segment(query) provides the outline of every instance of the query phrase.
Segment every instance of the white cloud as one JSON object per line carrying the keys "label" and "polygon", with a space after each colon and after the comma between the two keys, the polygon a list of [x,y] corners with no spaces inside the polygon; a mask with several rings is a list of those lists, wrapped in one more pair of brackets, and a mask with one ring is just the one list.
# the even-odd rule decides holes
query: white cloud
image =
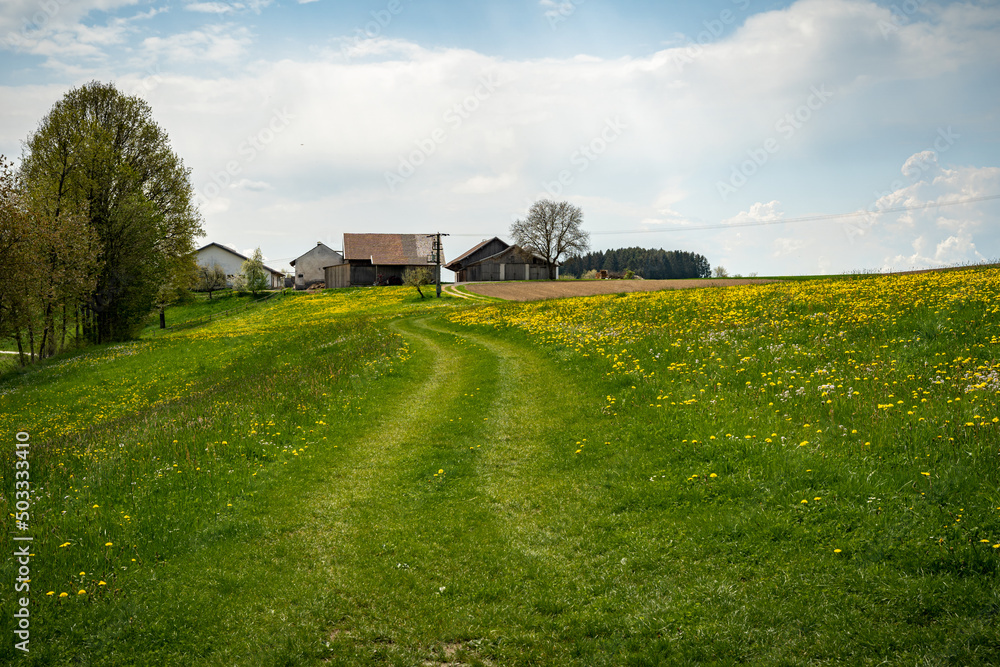
{"label": "white cloud", "polygon": [[[210,229],[274,228],[273,220],[294,216],[303,226],[328,229],[358,224],[393,226],[478,224],[470,233],[497,234],[563,171],[572,177],[561,196],[585,207],[588,228],[599,230],[694,226],[723,219],[730,223],[770,221],[812,213],[777,188],[792,164],[804,169],[825,159],[809,142],[835,145],[880,121],[934,129],[941,121],[923,97],[898,117],[883,111],[906,80],[946,81],[952,72],[996,71],[1000,52],[994,46],[1000,7],[958,5],[917,15],[885,37],[878,24],[893,17],[889,9],[862,0],[802,0],[785,9],[752,15],[724,39],[697,48],[674,46],[644,57],[505,59],[465,49],[427,47],[397,38],[345,39],[320,54],[271,61],[237,14],[262,10],[269,2],[188,2],[186,19],[209,22],[181,33],[145,33],[137,40],[134,25],[89,19],[86,31],[76,25],[82,17],[98,18],[97,8],[129,5],[127,0],[82,3],[60,18],[62,27],[41,30],[31,48],[61,64],[74,86],[98,75],[130,85],[149,100],[201,189],[235,162],[227,190],[202,207]],[[674,243],[706,253],[730,247],[729,269],[749,273],[758,257],[802,258],[819,248],[867,253],[872,262],[914,254],[928,261],[996,247],[983,241],[987,208],[950,208],[897,215],[882,214],[849,239],[835,222],[821,243],[819,226],[752,227],[734,244],[734,229],[708,241],[705,234],[600,237],[611,246]],[[943,151],[931,160],[914,155],[905,163],[903,180],[878,200],[878,209],[1000,191],[996,169],[953,166]],[[831,102],[762,166],[736,207],[727,209],[714,194],[714,183],[775,132],[775,121],[803,104],[813,85],[833,91]],[[11,152],[67,87],[7,88],[1,94],[20,103],[0,108],[0,148]],[[581,160],[581,153],[616,116],[628,127],[594,159]],[[394,193],[386,187],[385,175],[422,150],[421,163]],[[125,73],[102,56],[122,40],[131,40]],[[35,0],[16,0],[0,9],[0,25],[11,25],[9,6],[33,7]],[[279,133],[268,125],[283,108],[293,117]],[[539,4],[547,12],[567,11],[567,3],[551,0]],[[485,95],[481,78],[488,74],[503,82]],[[919,254],[910,246],[919,237],[926,239]],[[217,76],[219,62],[230,67],[228,76]],[[423,150],[438,129],[444,138]],[[143,74],[151,62],[164,67]]]}
{"label": "white cloud", "polygon": [[184,9],[193,12],[221,15],[245,12],[251,12],[256,14],[260,14],[262,10],[271,4],[272,0],[251,0],[247,2],[221,2],[217,1],[205,2],[194,2],[185,4]]}
{"label": "white cloud", "polygon": [[165,38],[157,37],[148,37],[142,43],[143,50],[148,54],[171,61],[182,63],[192,63],[207,61],[215,63],[236,61],[245,55],[247,48],[253,41],[249,29],[229,24],[209,25],[199,30],[175,34]]}
{"label": "white cloud", "polygon": [[244,178],[233,182],[230,187],[237,190],[246,190],[255,192],[259,192],[274,189],[269,183],[262,181],[254,181]]}
{"label": "white cloud", "polygon": [[753,204],[748,211],[742,211],[737,215],[723,221],[724,224],[744,224],[754,222],[767,222],[780,220],[784,216],[784,212],[780,211],[780,202],[775,200],[767,203],[759,202]]}

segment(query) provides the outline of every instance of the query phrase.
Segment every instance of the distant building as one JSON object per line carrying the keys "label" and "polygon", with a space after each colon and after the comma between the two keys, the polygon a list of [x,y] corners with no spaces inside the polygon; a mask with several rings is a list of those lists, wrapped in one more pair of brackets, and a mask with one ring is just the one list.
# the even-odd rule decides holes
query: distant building
{"label": "distant building", "polygon": [[344,258],[346,264],[327,266],[325,271],[326,287],[343,287],[359,285],[390,284],[400,284],[405,271],[412,268],[428,268],[436,281],[437,262],[434,254],[433,235],[423,234],[410,234],[344,233]]}
{"label": "distant building", "polygon": [[[196,252],[196,261],[199,266],[211,267],[217,263],[227,275],[227,283],[231,288],[233,279],[242,272],[242,266],[249,258],[228,247],[213,242],[200,248]],[[264,270],[269,273],[269,284],[271,289],[280,289],[284,283],[284,276],[282,272],[273,269],[265,265]]]}
{"label": "distant building", "polygon": [[[516,245],[509,245],[498,237],[483,241],[444,267],[456,273],[456,282],[522,280],[545,280],[549,279],[548,266],[544,257]],[[555,274],[558,278],[558,264]]]}
{"label": "distant building", "polygon": [[[320,241],[316,246],[304,254],[289,262],[295,270],[295,288],[301,291],[326,280],[324,267],[345,264],[344,256],[339,252],[331,249]],[[327,283],[327,287],[332,286]]]}

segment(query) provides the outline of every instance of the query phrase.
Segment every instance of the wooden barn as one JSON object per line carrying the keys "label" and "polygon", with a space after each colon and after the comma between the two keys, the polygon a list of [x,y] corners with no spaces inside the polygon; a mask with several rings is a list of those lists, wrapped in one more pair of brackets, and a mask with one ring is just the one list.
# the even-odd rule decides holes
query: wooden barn
{"label": "wooden barn", "polygon": [[433,278],[437,277],[437,264],[434,254],[432,234],[370,234],[344,233],[344,255],[345,264],[325,267],[326,287],[342,287],[393,283],[400,284],[404,273],[411,268],[425,268],[429,270]]}
{"label": "wooden barn", "polygon": [[477,245],[447,265],[446,268],[456,272],[456,282],[522,280],[549,280],[548,266],[544,258],[535,253],[515,245],[511,245],[495,237]]}

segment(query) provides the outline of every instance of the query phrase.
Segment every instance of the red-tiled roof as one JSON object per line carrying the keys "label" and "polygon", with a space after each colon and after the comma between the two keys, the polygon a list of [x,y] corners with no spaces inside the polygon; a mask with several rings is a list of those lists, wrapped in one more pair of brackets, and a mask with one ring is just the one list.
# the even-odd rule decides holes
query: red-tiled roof
{"label": "red-tiled roof", "polygon": [[[435,263],[430,258],[433,253],[433,235],[419,234],[379,234],[375,233],[365,234],[344,233],[344,260],[370,260],[376,265],[431,265]],[[442,252],[442,264],[444,259]]]}

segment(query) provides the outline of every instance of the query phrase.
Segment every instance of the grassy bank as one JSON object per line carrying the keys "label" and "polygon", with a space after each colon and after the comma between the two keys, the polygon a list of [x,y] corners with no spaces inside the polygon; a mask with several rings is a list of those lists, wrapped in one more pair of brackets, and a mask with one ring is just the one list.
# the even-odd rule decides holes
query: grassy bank
{"label": "grassy bank", "polygon": [[[290,298],[202,327],[90,352],[0,384],[0,424],[31,432],[33,650],[20,664],[444,664],[494,665],[809,664],[994,664],[1000,596],[1000,395],[998,270],[980,270],[634,294],[522,304],[420,299],[406,288],[339,292]],[[13,461],[8,447],[2,472],[8,513]]]}

